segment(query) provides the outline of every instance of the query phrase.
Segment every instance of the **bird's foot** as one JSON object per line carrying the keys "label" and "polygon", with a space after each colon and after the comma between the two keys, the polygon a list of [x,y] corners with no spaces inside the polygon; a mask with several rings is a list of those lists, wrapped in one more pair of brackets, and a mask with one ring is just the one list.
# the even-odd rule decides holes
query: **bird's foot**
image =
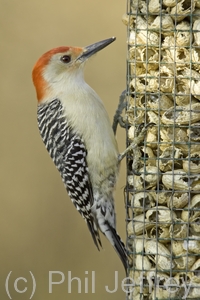
{"label": "bird's foot", "polygon": [[[140,155],[139,149],[138,148],[142,142],[143,142],[147,131],[149,127],[155,125],[155,124],[151,122],[152,123],[148,123],[145,127],[144,124],[142,124],[137,128],[136,135],[132,143],[127,147],[125,151],[120,154],[119,154],[118,158],[119,162],[126,156],[126,154],[130,152],[131,151],[133,151],[134,160],[138,161],[138,155]],[[133,163],[134,165],[134,162]]]}
{"label": "bird's foot", "polygon": [[124,90],[121,94],[119,98],[119,102],[118,107],[116,111],[113,119],[113,124],[112,126],[115,136],[116,134],[118,123],[121,127],[125,128],[126,126],[126,124],[123,119],[122,115],[121,115],[123,111],[126,107],[126,90]]}

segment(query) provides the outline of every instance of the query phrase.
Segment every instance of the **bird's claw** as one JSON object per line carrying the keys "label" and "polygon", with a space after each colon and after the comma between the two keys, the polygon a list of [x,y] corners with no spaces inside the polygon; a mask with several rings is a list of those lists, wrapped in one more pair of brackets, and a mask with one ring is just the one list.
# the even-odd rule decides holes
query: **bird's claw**
{"label": "bird's claw", "polygon": [[[120,154],[119,153],[118,160],[120,161],[125,157],[128,152],[132,151],[136,154],[137,150],[137,149],[144,140],[144,137],[149,127],[153,126],[156,124],[152,122],[150,123],[149,123],[144,126],[144,123],[140,124],[137,129],[136,134],[136,136],[133,141],[127,148],[125,151]],[[139,155],[133,155],[135,156],[133,157],[137,156]],[[135,171],[135,168],[134,169]]]}
{"label": "bird's claw", "polygon": [[124,90],[121,94],[119,98],[119,102],[118,107],[116,111],[113,119],[113,124],[112,126],[115,136],[116,134],[118,123],[121,127],[125,128],[126,127],[126,123],[124,121],[122,115],[121,117],[122,111],[126,108],[126,104],[127,105],[125,100],[126,98],[126,90]]}

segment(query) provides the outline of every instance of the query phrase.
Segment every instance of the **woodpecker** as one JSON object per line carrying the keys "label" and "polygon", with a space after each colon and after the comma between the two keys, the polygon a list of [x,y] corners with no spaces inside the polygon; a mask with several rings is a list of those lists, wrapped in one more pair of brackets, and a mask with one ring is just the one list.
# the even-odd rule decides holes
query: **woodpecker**
{"label": "woodpecker", "polygon": [[114,41],[116,37],[113,37],[85,47],[71,47],[64,46],[52,49],[41,56],[33,68],[32,77],[36,91],[38,102],[38,106],[37,117],[39,130],[43,141],[52,159],[60,174],[66,189],[73,203],[87,224],[95,244],[98,250],[102,246],[100,237],[99,230],[107,237],[119,256],[124,266],[127,271],[127,251],[120,237],[116,231],[116,220],[113,193],[115,186],[119,168],[118,149],[115,137],[106,111],[102,101],[93,89],[85,82],[83,69],[86,61],[94,54]]}

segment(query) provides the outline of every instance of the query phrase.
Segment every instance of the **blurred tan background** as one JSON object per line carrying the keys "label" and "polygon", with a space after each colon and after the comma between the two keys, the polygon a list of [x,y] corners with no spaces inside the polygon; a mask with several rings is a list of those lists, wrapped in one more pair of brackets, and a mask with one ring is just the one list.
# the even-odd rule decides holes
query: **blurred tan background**
{"label": "blurred tan background", "polygon": [[[112,294],[105,291],[105,285],[114,290],[114,272],[119,271],[119,286],[125,274],[120,260],[106,239],[102,235],[103,249],[100,253],[96,250],[86,225],[74,208],[66,193],[60,177],[43,144],[38,131],[36,118],[37,106],[35,91],[32,84],[31,75],[32,68],[38,57],[51,48],[64,45],[85,46],[97,41],[113,36],[117,37],[116,41],[101,52],[88,63],[85,74],[86,80],[97,92],[103,100],[112,120],[113,115],[118,103],[118,97],[125,86],[126,72],[126,29],[120,19],[126,8],[126,1],[106,0],[79,0],[73,1],[65,0],[0,0],[0,19],[1,55],[0,88],[1,92],[0,107],[0,128],[1,132],[0,163],[1,188],[0,219],[0,300],[8,299],[4,284],[8,273],[12,271],[9,282],[9,286],[11,297],[16,300],[29,299],[31,294],[31,279],[29,271],[35,276],[37,284],[36,292],[33,299],[40,300],[75,299],[125,299],[125,295],[120,286],[117,292]],[[116,192],[117,228],[121,236],[125,242],[125,213],[123,195],[123,188],[125,184],[125,168],[122,166]],[[65,276],[65,281],[59,285],[54,285],[50,295],[49,290],[49,271],[61,271]],[[79,277],[82,281],[82,294],[77,294],[77,282],[72,282],[72,294],[68,293],[68,270],[72,277]],[[121,152],[125,147],[125,133],[121,128],[117,135]],[[17,285],[20,291],[27,287],[27,291],[23,293],[17,293],[14,288],[14,282],[17,277],[25,277],[29,282],[19,281]],[[91,294],[91,271],[95,271],[96,278],[95,287],[95,294]],[[84,279],[88,277],[89,287],[88,295],[84,289]],[[52,280],[61,281],[61,275],[54,275]]]}

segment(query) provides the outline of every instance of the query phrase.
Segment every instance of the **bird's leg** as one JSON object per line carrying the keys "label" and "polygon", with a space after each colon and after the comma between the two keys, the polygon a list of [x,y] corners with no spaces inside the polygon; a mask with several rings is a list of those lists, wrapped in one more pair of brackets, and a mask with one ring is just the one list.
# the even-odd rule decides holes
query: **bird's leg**
{"label": "bird's leg", "polygon": [[[137,174],[138,176],[137,169],[138,171],[139,161],[141,154],[139,149],[139,145],[143,142],[148,128],[151,126],[155,125],[155,124],[151,122],[152,123],[148,123],[145,127],[144,124],[142,124],[138,127],[136,135],[132,143],[127,147],[125,151],[120,154],[119,153],[118,159],[120,163],[121,161],[126,155],[128,153],[131,151],[133,152],[133,158],[132,169],[134,173],[134,170]],[[141,129],[142,125],[144,127]]]}
{"label": "bird's leg", "polygon": [[119,102],[118,107],[116,111],[113,119],[113,124],[112,126],[115,136],[116,134],[118,124],[125,129],[126,125],[124,121],[122,116],[121,115],[123,110],[125,109],[126,105],[126,90],[124,90],[121,94],[119,98]]}
{"label": "bird's leg", "polygon": [[[132,168],[133,172],[137,172],[139,166],[139,162],[141,154],[140,151],[139,146],[144,140],[147,130],[150,126],[155,125],[154,123],[148,123],[145,127],[142,123],[137,129],[133,142],[127,147],[125,151],[120,154],[119,153],[118,159],[119,163],[125,157],[128,152],[132,151],[133,153],[133,159]],[[124,90],[121,94],[119,98],[119,103],[113,119],[113,124],[112,126],[115,136],[116,134],[118,123],[121,127],[125,128],[127,124],[124,121],[122,115],[121,117],[122,112],[126,107],[127,103],[126,102],[126,90]]]}

